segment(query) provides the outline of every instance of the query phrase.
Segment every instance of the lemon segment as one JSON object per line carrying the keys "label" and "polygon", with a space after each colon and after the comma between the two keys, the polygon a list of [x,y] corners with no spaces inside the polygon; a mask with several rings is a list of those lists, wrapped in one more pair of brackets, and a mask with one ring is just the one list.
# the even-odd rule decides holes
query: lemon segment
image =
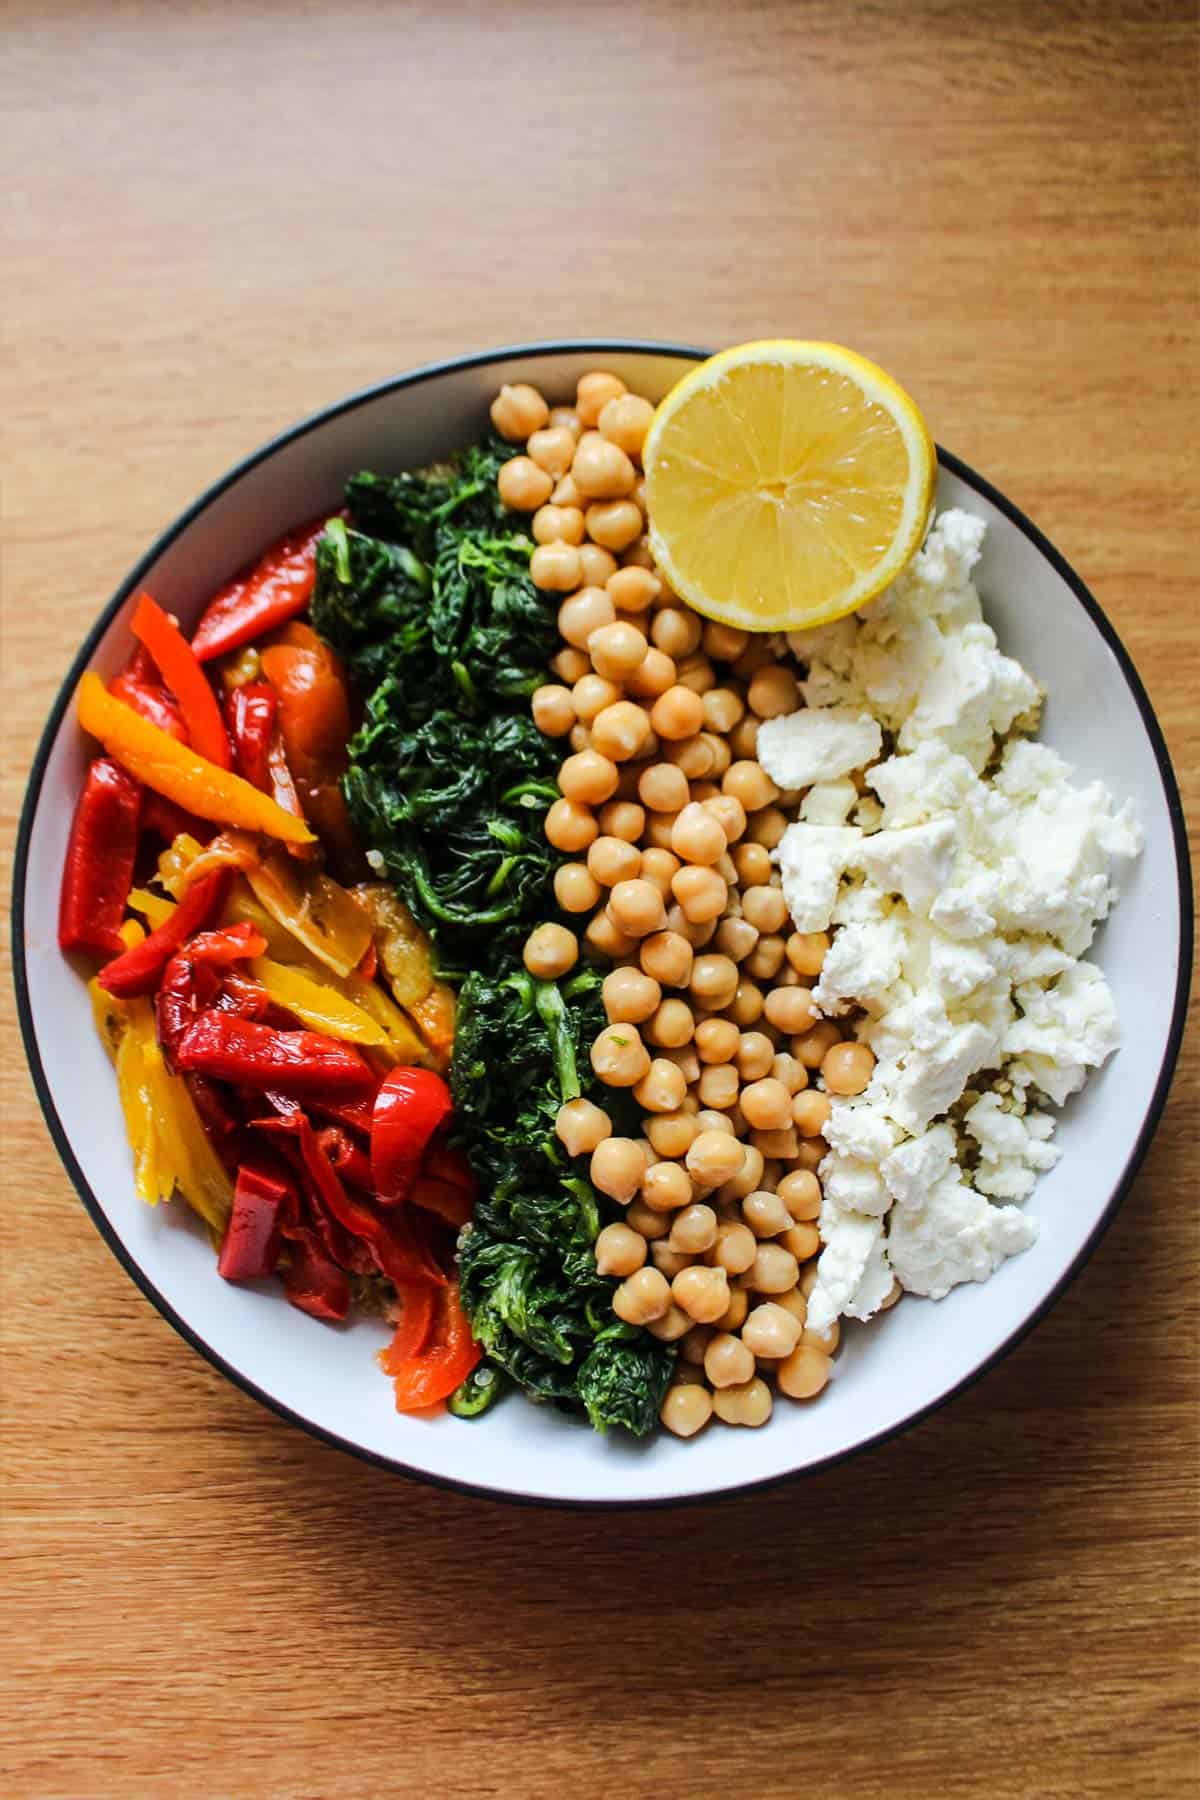
{"label": "lemon segment", "polygon": [[927,527],[936,477],[936,449],[912,399],[879,366],[836,344],[769,339],[739,346],[714,356],[684,377],[658,406],[643,450],[651,550],[671,586],[702,615],[746,630],[765,631],[811,627],[841,617],[879,593],[917,552]]}

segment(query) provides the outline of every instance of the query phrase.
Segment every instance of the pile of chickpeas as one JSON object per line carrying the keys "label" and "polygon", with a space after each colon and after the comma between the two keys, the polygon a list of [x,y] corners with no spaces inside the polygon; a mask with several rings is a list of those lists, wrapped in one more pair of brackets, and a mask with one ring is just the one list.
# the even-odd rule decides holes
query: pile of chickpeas
{"label": "pile of chickpeas", "polygon": [[820,1335],[806,1326],[806,1301],[816,1278],[821,1163],[831,1096],[862,1093],[875,1065],[869,1048],[845,1036],[846,1022],[821,1019],[811,994],[830,943],[825,933],[795,933],[771,857],[801,796],[779,791],[755,758],[759,724],[801,705],[795,670],[780,659],[777,641],[702,619],[672,591],[648,552],[641,450],[655,409],[612,374],[596,371],[580,378],[574,405],[552,407],[528,384],[502,387],[490,411],[498,432],[524,449],[501,467],[498,490],[507,507],[532,514],[532,576],[539,588],[562,596],[557,617],[563,645],[531,703],[536,724],[567,747],[544,828],[550,843],[570,857],[555,873],[555,901],[571,921],[538,924],[523,947],[526,966],[538,978],[564,977],[582,956],[612,966],[602,985],[607,1024],[590,1049],[600,1083],[629,1091],[643,1113],[641,1138],[616,1136],[608,1112],[585,1098],[562,1106],[556,1132],[570,1156],[589,1156],[592,1183],[626,1210],[596,1238],[597,1270],[616,1279],[615,1313],[679,1348],[660,1418],[677,1436],[692,1437],[715,1415],[728,1424],[762,1426],[772,1414],[773,1391],[797,1401],[816,1397],[829,1380],[839,1327]]}

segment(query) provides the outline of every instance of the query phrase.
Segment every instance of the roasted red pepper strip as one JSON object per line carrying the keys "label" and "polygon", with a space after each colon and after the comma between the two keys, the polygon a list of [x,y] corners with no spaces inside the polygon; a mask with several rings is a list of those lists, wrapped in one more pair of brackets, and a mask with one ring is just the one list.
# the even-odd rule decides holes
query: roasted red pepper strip
{"label": "roasted red pepper strip", "polygon": [[447,1278],[434,1258],[427,1234],[412,1228],[407,1218],[379,1215],[362,1199],[350,1196],[303,1112],[295,1116],[295,1128],[307,1171],[320,1192],[324,1204],[346,1231],[366,1244],[381,1272],[395,1282],[415,1280],[442,1286]]}
{"label": "roasted red pepper strip", "polygon": [[397,1361],[394,1367],[396,1407],[399,1412],[420,1410],[447,1398],[481,1360],[482,1350],[471,1337],[469,1324],[461,1305],[457,1283],[450,1283],[438,1293],[438,1306],[430,1339],[421,1352],[404,1362]]}
{"label": "roasted red pepper strip", "polygon": [[353,731],[351,700],[346,677],[334,653],[307,624],[297,621],[288,625],[279,641],[262,650],[261,671],[278,695],[278,721],[287,764],[299,795],[304,816],[330,850],[344,879],[358,879],[366,872],[357,840],[350,823],[341,781],[348,764],[348,743]]}
{"label": "roasted red pepper strip", "polygon": [[205,1133],[213,1149],[228,1172],[235,1175],[248,1145],[248,1135],[241,1120],[227,1104],[227,1090],[203,1076],[191,1074],[182,1077],[190,1095]]}
{"label": "roasted red pepper strip", "polygon": [[203,615],[191,642],[198,661],[205,662],[239,647],[303,612],[315,583],[316,543],[325,527],[325,519],[309,523],[282,537],[250,571],[232,579],[212,600]]}
{"label": "roasted red pepper strip", "polygon": [[164,681],[178,702],[193,750],[224,770],[233,767],[229,741],[217,699],[192,649],[173,621],[147,593],[141,593],[131,623],[131,629],[153,659]]}
{"label": "roasted red pepper strip", "polygon": [[432,1071],[401,1065],[391,1070],[382,1082],[375,1100],[371,1137],[371,1161],[376,1195],[382,1205],[395,1205],[407,1199],[431,1138],[449,1119],[453,1105],[447,1084]]}
{"label": "roasted red pepper strip", "polygon": [[421,1174],[463,1189],[473,1198],[478,1190],[478,1183],[465,1152],[458,1148],[449,1146],[436,1138],[429,1145],[421,1164]]}
{"label": "roasted red pepper strip", "polygon": [[411,1204],[434,1214],[456,1229],[461,1229],[471,1218],[473,1210],[473,1196],[464,1188],[422,1174],[415,1181],[409,1197]]}
{"label": "roasted red pepper strip", "polygon": [[210,821],[200,819],[172,801],[150,789],[145,789],[142,818],[142,830],[154,834],[169,846],[181,834],[188,835],[207,845],[218,828]]}
{"label": "roasted red pepper strip", "polygon": [[253,1088],[272,1089],[300,1097],[325,1093],[359,1094],[372,1088],[376,1078],[362,1057],[348,1045],[307,1030],[279,1031],[256,1021],[214,1009],[200,1013],[179,1042],[176,1054],[179,1069],[196,1071]]}
{"label": "roasted red pepper strip", "polygon": [[329,1259],[318,1243],[315,1234],[307,1228],[295,1227],[285,1233],[291,1244],[291,1261],[281,1273],[287,1299],[294,1305],[315,1317],[331,1321],[340,1321],[346,1317],[350,1301],[349,1281],[344,1271]]}
{"label": "roasted red pepper strip", "polygon": [[286,1174],[278,1165],[273,1166],[263,1157],[248,1157],[238,1166],[232,1211],[218,1260],[218,1271],[226,1280],[235,1281],[262,1278],[273,1272],[279,1259],[282,1244],[281,1215],[295,1210],[294,1191]]}
{"label": "roasted red pepper strip", "polygon": [[266,682],[251,682],[234,689],[227,698],[225,708],[227,723],[232,740],[238,772],[264,792],[272,792],[272,777],[269,758],[277,708],[277,699],[274,691]]}
{"label": "roasted red pepper strip", "polygon": [[190,889],[169,917],[139,944],[106,965],[98,977],[101,986],[116,997],[124,999],[153,992],[169,959],[185,942],[209,923],[224,906],[231,877],[228,870],[222,869],[198,882]]}
{"label": "roasted red pepper strip", "polygon": [[[267,941],[253,924],[240,922],[217,931],[198,934],[168,960],[155,995],[156,1031],[159,1044],[173,1065],[175,1052],[184,1032],[201,1012],[221,1003],[220,990],[223,972],[238,961],[264,954]],[[235,993],[235,1004],[226,1008],[243,1016],[257,1016],[268,997],[255,983],[252,1005]]]}
{"label": "roasted red pepper strip", "polygon": [[153,661],[144,647],[138,644],[126,668],[110,683],[109,692],[173,737],[184,743],[188,742],[188,732],[178,705],[162,684]]}
{"label": "roasted red pepper strip", "polygon": [[374,1192],[369,1156],[366,1151],[353,1141],[345,1130],[337,1126],[328,1126],[317,1132],[317,1140],[340,1179],[368,1193]]}
{"label": "roasted red pepper strip", "polygon": [[345,1127],[369,1136],[371,1130],[373,1114],[373,1099],[347,1100],[329,1096],[311,1101],[311,1110]]}
{"label": "roasted red pepper strip", "polygon": [[418,1283],[397,1283],[397,1297],[401,1309],[398,1323],[391,1343],[377,1354],[377,1360],[384,1373],[394,1374],[400,1371],[407,1362],[421,1353],[427,1344],[432,1330],[437,1303],[437,1294],[430,1285]]}
{"label": "roasted red pepper strip", "polygon": [[58,934],[63,951],[83,951],[98,958],[120,957],[124,947],[119,933],[133,876],[139,838],[143,790],[140,783],[112,760],[102,757],[93,761],[74,813],[61,885]]}

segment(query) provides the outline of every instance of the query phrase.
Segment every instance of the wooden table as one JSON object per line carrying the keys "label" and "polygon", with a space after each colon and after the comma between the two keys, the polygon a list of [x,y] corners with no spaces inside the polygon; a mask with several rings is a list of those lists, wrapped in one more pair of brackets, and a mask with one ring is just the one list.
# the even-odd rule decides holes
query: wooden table
{"label": "wooden table", "polygon": [[[128,4],[9,7],[3,41],[7,275],[4,823],[10,837],[36,737],[74,645],[143,545],[224,467],[283,425],[354,387],[425,359],[534,335],[641,333],[719,344],[769,332],[832,336],[876,355],[920,399],[939,436],[1027,508],[1093,585],[1145,677],[1193,806],[1197,803],[1196,114],[1193,5],[803,5],[651,0],[634,5]],[[1068,1298],[1009,1360],[919,1429],[847,1466],[758,1497],[674,1513],[604,1516],[509,1508],[413,1486],[337,1454],[266,1414],[193,1355],[139,1296],[97,1237],[49,1147],[11,1026],[4,1039],[5,1539],[10,1564],[3,1790],[17,1797],[244,1796],[767,1796],[1183,1796],[1197,1774],[1196,1051],[1192,1042],[1155,1144],[1120,1218]]]}

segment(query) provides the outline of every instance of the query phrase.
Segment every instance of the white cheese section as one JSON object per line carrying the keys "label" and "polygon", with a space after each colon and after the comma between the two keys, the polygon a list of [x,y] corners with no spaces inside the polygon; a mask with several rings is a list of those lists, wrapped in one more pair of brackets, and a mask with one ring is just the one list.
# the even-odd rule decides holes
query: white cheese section
{"label": "white cheese section", "polygon": [[855,856],[862,833],[855,827],[814,825],[797,823],[788,828],[773,855],[780,869],[784,894],[797,930],[807,932],[823,930],[828,927],[842,877]]}
{"label": "white cheese section", "polygon": [[757,759],[770,778],[782,790],[793,790],[836,780],[877,761],[882,747],[881,727],[871,714],[849,707],[806,708],[790,715],[765,720],[759,728],[756,746]]}

